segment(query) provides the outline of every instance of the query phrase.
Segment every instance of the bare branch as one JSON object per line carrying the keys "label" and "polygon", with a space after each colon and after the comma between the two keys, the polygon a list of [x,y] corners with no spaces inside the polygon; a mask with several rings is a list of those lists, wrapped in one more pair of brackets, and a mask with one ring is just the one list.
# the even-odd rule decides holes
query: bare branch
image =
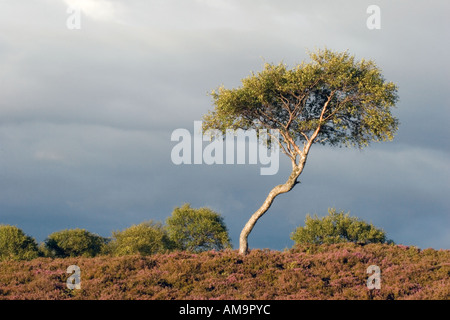
{"label": "bare branch", "polygon": [[351,100],[348,95],[346,98],[338,103],[338,105],[333,112],[328,115],[324,120],[325,121],[329,120],[332,116],[333,116],[339,111],[340,111],[345,103]]}
{"label": "bare branch", "polygon": [[324,114],[334,94],[337,90],[338,89],[334,89],[330,94],[322,109],[322,111],[319,118],[319,123],[316,129],[310,138],[310,140],[307,145],[308,146],[309,144],[308,150],[316,138],[321,128],[322,124],[324,120],[323,119]]}
{"label": "bare branch", "polygon": [[309,137],[302,131],[299,132],[303,135],[307,142],[309,142]]}

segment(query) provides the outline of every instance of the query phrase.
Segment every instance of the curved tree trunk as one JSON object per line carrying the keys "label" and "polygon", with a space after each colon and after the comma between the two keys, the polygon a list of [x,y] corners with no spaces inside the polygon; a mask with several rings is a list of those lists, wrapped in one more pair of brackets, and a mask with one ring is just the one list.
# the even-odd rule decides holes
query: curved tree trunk
{"label": "curved tree trunk", "polygon": [[304,164],[306,160],[306,157],[303,157],[298,165],[293,166],[293,169],[291,174],[286,182],[273,188],[268,195],[262,206],[254,213],[244,227],[240,234],[239,251],[240,255],[244,255],[248,253],[248,237],[250,233],[255,225],[258,219],[268,210],[276,197],[281,194],[288,192],[298,183],[297,179],[303,170]]}

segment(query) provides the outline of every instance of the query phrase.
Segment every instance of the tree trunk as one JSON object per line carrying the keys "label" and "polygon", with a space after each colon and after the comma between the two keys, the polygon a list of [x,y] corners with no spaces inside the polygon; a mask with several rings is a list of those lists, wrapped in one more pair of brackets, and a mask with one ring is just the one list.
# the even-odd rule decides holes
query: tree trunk
{"label": "tree trunk", "polygon": [[281,194],[288,192],[298,183],[297,179],[303,170],[304,165],[307,157],[302,157],[299,164],[294,166],[291,174],[286,182],[273,188],[268,195],[262,206],[254,213],[246,224],[241,232],[240,237],[240,242],[239,253],[242,255],[246,255],[248,252],[248,237],[250,233],[255,225],[258,219],[268,210],[276,197]]}

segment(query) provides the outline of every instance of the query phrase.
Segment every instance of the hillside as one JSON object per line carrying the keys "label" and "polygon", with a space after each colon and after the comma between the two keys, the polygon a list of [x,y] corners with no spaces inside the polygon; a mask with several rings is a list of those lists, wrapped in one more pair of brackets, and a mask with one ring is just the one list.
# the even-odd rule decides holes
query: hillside
{"label": "hillside", "polygon": [[[29,261],[16,261],[0,262],[0,299],[178,299],[362,299],[429,299],[450,300],[450,250],[421,249],[397,245],[370,244],[363,246],[355,244],[304,246],[285,251],[253,250],[247,257],[242,257],[234,250],[204,252],[197,254],[178,252],[148,256],[136,256],[56,259],[40,258]],[[70,275],[65,272],[69,265],[78,265],[81,270],[81,290],[69,290],[65,284]],[[381,270],[381,289],[369,290],[365,284],[369,275],[365,272],[370,265],[378,265]]]}

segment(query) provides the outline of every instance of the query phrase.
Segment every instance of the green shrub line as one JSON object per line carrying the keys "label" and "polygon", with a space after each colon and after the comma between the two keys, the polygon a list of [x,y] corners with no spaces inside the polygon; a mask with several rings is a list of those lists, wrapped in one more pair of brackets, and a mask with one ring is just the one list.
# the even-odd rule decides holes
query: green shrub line
{"label": "green shrub line", "polygon": [[39,257],[65,258],[70,257],[94,257],[100,255],[120,256],[137,254],[144,255],[149,255],[177,250],[185,250],[191,252],[200,252],[210,250],[220,250],[232,247],[227,228],[222,217],[211,209],[206,207],[196,209],[187,204],[180,207],[176,207],[166,221],[166,225],[151,220],[143,222],[120,231],[113,231],[112,236],[108,238],[99,236],[84,229],[67,229],[55,232],[49,235],[39,246],[32,237],[25,235],[23,231],[16,226],[0,225],[0,261],[7,260],[30,260]]}
{"label": "green shrub line", "polygon": [[[166,220],[166,224],[149,220],[120,231],[113,231],[112,236],[108,238],[99,236],[84,229],[68,229],[55,232],[49,235],[39,246],[34,239],[26,234],[16,226],[0,225],[0,261],[7,260],[29,260],[41,257],[63,258],[72,257],[93,257],[101,255],[118,256],[139,254],[144,255],[150,255],[175,251],[186,251],[196,253],[213,250],[232,249],[231,241],[224,220],[220,214],[206,207],[195,209],[187,203],[180,207],[176,207]],[[313,218],[308,214],[305,221],[305,226],[299,226],[291,235],[294,245],[305,244],[331,244],[345,242],[349,242],[365,244],[372,243],[393,243],[393,240],[387,240],[385,232],[343,211],[338,212],[333,208],[329,208],[327,217],[319,218],[315,214]]]}

